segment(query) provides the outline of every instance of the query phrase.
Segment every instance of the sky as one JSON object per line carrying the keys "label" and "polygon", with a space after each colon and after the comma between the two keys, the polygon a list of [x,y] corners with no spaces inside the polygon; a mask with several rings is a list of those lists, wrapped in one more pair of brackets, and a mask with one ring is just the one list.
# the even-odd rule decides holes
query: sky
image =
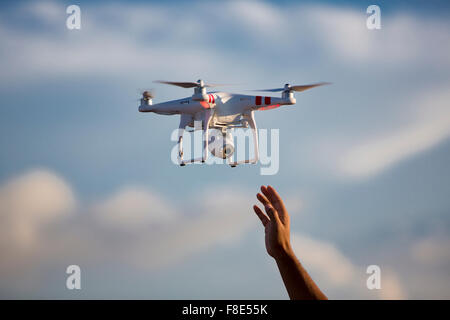
{"label": "sky", "polygon": [[[279,190],[291,215],[292,245],[299,259],[322,290],[332,299],[450,299],[450,104],[450,10],[446,1],[342,1],[278,1],[191,1],[187,2],[101,1],[81,1],[81,30],[66,29],[68,1],[17,1],[0,3],[0,298],[39,299],[119,298],[128,299],[288,299],[275,263],[264,251],[264,230],[251,209],[260,185],[270,184]],[[228,90],[242,94],[248,89],[327,81],[332,85],[296,94],[297,105],[255,113],[258,128],[279,129],[279,172],[274,175],[260,175],[260,165],[229,166],[219,165],[176,166],[170,161],[172,131],[178,127],[178,117],[138,113],[138,100],[141,88],[154,88],[156,102],[190,96],[190,90],[154,84],[153,80],[195,81],[200,78],[217,83],[238,83]],[[73,264],[81,266],[81,290],[66,289],[66,267]],[[371,3],[381,6],[381,30],[366,29],[367,8]],[[377,264],[381,271],[381,290],[368,290],[366,268]]]}

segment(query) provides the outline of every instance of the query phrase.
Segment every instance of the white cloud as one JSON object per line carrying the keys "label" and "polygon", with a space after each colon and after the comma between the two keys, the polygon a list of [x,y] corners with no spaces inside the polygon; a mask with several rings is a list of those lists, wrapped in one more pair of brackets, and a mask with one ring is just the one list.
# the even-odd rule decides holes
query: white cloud
{"label": "white cloud", "polygon": [[192,255],[217,245],[235,242],[253,226],[258,226],[256,218],[250,208],[254,197],[245,191],[228,188],[218,188],[201,192],[181,208],[175,207],[164,197],[142,187],[126,187],[109,197],[90,205],[78,205],[78,214],[66,215],[75,209],[76,201],[69,185],[59,176],[47,170],[37,170],[12,179],[0,188],[0,235],[1,239],[0,252],[0,272],[16,274],[17,270],[33,266],[44,261],[56,263],[65,259],[70,255],[85,261],[102,259],[102,263],[109,261],[120,262],[124,261],[139,268],[154,269],[172,264]]}
{"label": "white cloud", "polygon": [[158,195],[143,188],[131,187],[126,187],[110,197],[94,205],[92,209],[93,214],[98,218],[100,223],[104,223],[110,227],[117,227],[126,230],[134,230],[137,228],[148,227],[152,225],[157,225],[172,221],[175,217],[175,210]]}
{"label": "white cloud", "polygon": [[301,259],[307,267],[312,269],[323,277],[327,283],[334,285],[342,285],[351,281],[358,270],[336,247],[329,243],[312,239],[303,235],[297,234],[292,234],[292,244],[294,249],[301,257]]}
{"label": "white cloud", "polygon": [[369,37],[369,32],[365,26],[365,15],[355,10],[344,9],[319,6],[321,7],[313,7],[308,11],[307,18],[311,24],[317,26],[315,33],[321,40],[321,44],[339,57],[346,60],[369,61],[372,53],[372,43]]}
{"label": "white cloud", "polygon": [[284,198],[284,202],[289,211],[289,214],[292,216],[297,215],[301,212],[304,207],[304,203],[301,197],[297,194],[292,193],[282,197]]}
{"label": "white cloud", "polygon": [[[366,28],[366,20],[368,16],[365,11],[327,6],[318,6],[309,8],[306,17],[313,25],[319,27],[314,31],[320,40],[322,46],[348,63],[383,64],[390,67],[410,65],[412,63],[420,63],[448,68],[450,64],[450,59],[447,53],[450,51],[450,38],[447,22],[441,20],[422,17],[416,17],[410,14],[397,14],[393,16],[386,16],[382,9],[382,28],[378,30],[370,30]],[[441,50],[428,50],[433,47],[439,47]]]}
{"label": "white cloud", "polygon": [[54,260],[55,256],[49,255],[53,247],[58,247],[60,242],[56,238],[48,242],[48,233],[52,226],[62,223],[71,217],[70,213],[76,208],[76,200],[71,188],[62,178],[46,170],[33,170],[11,179],[0,186],[0,291],[8,281],[14,286],[16,281],[29,281],[32,286],[34,265],[46,259]]}
{"label": "white cloud", "polygon": [[407,296],[403,287],[400,282],[398,277],[392,270],[388,269],[382,269],[381,280],[381,289],[377,290],[380,299],[389,300],[403,300],[407,298]]}
{"label": "white cloud", "polygon": [[348,292],[348,298],[356,299],[373,298],[377,296],[381,299],[405,299],[406,296],[403,288],[396,274],[389,268],[382,268],[381,285],[381,289],[372,291],[366,288],[366,284],[367,274],[365,274],[366,267],[355,264],[347,257],[335,246],[329,242],[317,240],[305,235],[296,233],[292,235],[292,245],[294,250],[298,255],[300,261],[316,282],[321,289],[325,292]]}
{"label": "white cloud", "polygon": [[27,15],[42,22],[46,22],[50,24],[55,25],[58,23],[65,22],[66,14],[66,9],[63,4],[57,3],[58,2],[44,0],[44,1],[26,3],[19,6],[19,13]]}
{"label": "white cloud", "polygon": [[285,25],[284,20],[286,12],[278,9],[278,7],[271,5],[262,1],[230,1],[225,6],[225,11],[221,11],[221,15],[233,21],[235,26],[239,26],[244,31],[249,31],[254,38],[255,41],[267,39],[268,36],[271,40],[276,40]]}
{"label": "white cloud", "polygon": [[[8,238],[7,245],[15,244],[20,248],[27,249],[36,245],[44,228],[55,221],[60,219],[65,216],[75,207],[75,198],[69,185],[62,179],[58,176],[45,170],[35,170],[12,179],[4,184],[0,187],[0,195],[1,237]],[[1,242],[5,245],[5,240]]]}
{"label": "white cloud", "polygon": [[414,261],[418,262],[426,266],[436,266],[450,262],[450,240],[447,236],[438,235],[436,236],[430,236],[419,240],[414,243],[411,247],[411,255]]}
{"label": "white cloud", "polygon": [[385,169],[407,158],[431,148],[446,139],[450,136],[450,110],[448,106],[450,95],[446,87],[442,89],[434,89],[429,92],[420,94],[418,97],[414,97],[411,108],[415,114],[414,118],[406,124],[389,132],[383,132],[380,136],[373,139],[368,139],[343,151],[338,163],[338,170],[344,175],[357,178],[370,176],[380,173]]}
{"label": "white cloud", "polygon": [[[103,77],[109,75],[136,76],[136,72],[150,69],[154,75],[163,70],[177,75],[183,65],[185,72],[194,72],[196,68],[211,69],[222,60],[226,60],[211,48],[191,44],[202,28],[194,28],[189,32],[189,19],[183,18],[186,24],[181,28],[182,20],[174,24],[172,12],[153,5],[131,7],[118,4],[94,5],[82,7],[82,30],[68,31],[65,26],[66,10],[58,3],[50,2],[22,7],[12,15],[24,16],[28,14],[44,23],[51,23],[53,32],[37,32],[33,30],[19,30],[5,22],[0,23],[0,38],[6,49],[1,54],[2,80],[10,84],[15,80],[34,81],[41,78],[66,77],[85,75],[99,75]],[[183,55],[180,59],[180,52],[173,47],[186,40],[189,45],[184,45]],[[160,33],[162,37],[148,37],[149,32]],[[64,19],[55,20],[55,11]],[[138,30],[136,24],[143,27]],[[152,19],[156,14],[158,19]]]}
{"label": "white cloud", "polygon": [[[199,192],[192,200],[181,207],[173,207],[167,199],[143,187],[127,187],[92,205],[77,205],[78,213],[70,215],[65,214],[75,209],[76,201],[71,188],[61,177],[47,170],[36,170],[12,179],[0,187],[0,233],[2,241],[0,247],[0,276],[12,287],[21,286],[26,287],[26,283],[34,283],[38,274],[39,266],[43,264],[51,265],[74,260],[83,265],[117,263],[125,263],[147,272],[176,264],[182,260],[219,245],[234,244],[251,229],[261,227],[251,209],[255,193],[224,186]],[[295,232],[292,236],[292,244],[302,263],[325,292],[331,292],[338,297],[363,298],[373,298],[375,293],[380,298],[401,298],[405,296],[401,285],[395,273],[390,270],[382,275],[382,290],[370,293],[365,286],[365,267],[355,264],[330,242],[316,240]],[[23,244],[33,244],[31,248]]]}
{"label": "white cloud", "polygon": [[[42,3],[22,6],[17,11],[7,12],[10,17],[27,15],[52,26],[52,32],[41,32],[23,29],[19,31],[5,19],[0,25],[0,39],[7,50],[2,51],[0,63],[4,81],[43,79],[41,77],[85,75],[120,75],[124,77],[136,77],[136,72],[151,70],[152,74],[198,74],[198,70],[212,70],[218,68],[223,72],[247,74],[258,80],[260,72],[249,64],[245,53],[240,60],[232,56],[234,45],[227,46],[220,40],[224,33],[234,41],[236,46],[279,54],[280,47],[296,53],[304,47],[309,47],[329,58],[336,58],[343,64],[389,62],[391,67],[416,65],[420,63],[432,64],[441,68],[450,66],[450,36],[447,31],[449,22],[404,15],[383,18],[383,29],[375,32],[367,29],[365,24],[366,14],[364,10],[342,9],[330,6],[294,5],[277,6],[265,2],[249,1],[236,1],[210,4],[202,2],[179,4],[176,11],[154,4],[129,6],[117,3],[97,5],[93,4],[82,6],[82,30],[70,31],[65,29],[66,9],[57,2],[47,1]],[[277,64],[263,67],[262,74],[277,70]],[[440,50],[427,50],[438,45]],[[254,55],[255,62],[258,63],[258,55]],[[216,22],[212,28],[210,21]]]}
{"label": "white cloud", "polygon": [[[162,226],[141,238],[136,245],[135,254],[131,257],[136,264],[150,268],[159,267],[176,262],[182,259],[220,244],[232,243],[237,241],[242,235],[252,227],[258,226],[250,209],[252,198],[244,191],[220,189],[201,192],[194,198],[193,202],[185,205],[189,210],[184,214],[180,211],[173,223]],[[149,253],[143,256],[144,251]]]}

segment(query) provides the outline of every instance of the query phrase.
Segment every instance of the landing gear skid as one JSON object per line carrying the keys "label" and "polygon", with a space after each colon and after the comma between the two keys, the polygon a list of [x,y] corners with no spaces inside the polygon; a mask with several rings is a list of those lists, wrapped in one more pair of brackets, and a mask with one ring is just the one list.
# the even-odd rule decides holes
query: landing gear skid
{"label": "landing gear skid", "polygon": [[[187,160],[183,160],[183,147],[182,143],[184,130],[191,120],[191,116],[186,115],[182,115],[180,121],[178,136],[179,158],[180,166],[184,166],[191,163],[198,162],[205,163],[208,157],[208,141],[209,135],[208,131],[213,114],[213,110],[207,109],[205,111],[203,133],[204,142],[203,147],[203,153],[202,158],[199,158]],[[252,159],[231,162],[227,163],[233,168],[240,164],[256,164],[259,160],[258,135],[256,124],[254,118],[254,111],[250,111],[249,113],[245,113],[242,115],[244,119],[249,124],[252,131],[253,136],[254,148],[254,158]]]}

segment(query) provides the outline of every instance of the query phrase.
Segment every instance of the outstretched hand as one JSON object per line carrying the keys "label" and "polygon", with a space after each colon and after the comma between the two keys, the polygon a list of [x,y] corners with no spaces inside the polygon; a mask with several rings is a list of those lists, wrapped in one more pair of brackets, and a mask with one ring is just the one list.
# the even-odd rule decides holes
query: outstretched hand
{"label": "outstretched hand", "polygon": [[261,186],[261,193],[257,193],[258,200],[263,204],[266,214],[256,205],[253,206],[255,212],[265,228],[265,243],[268,254],[274,258],[277,264],[284,283],[290,298],[295,300],[300,299],[327,299],[326,295],[322,292],[309,275],[296,257],[291,247],[290,240],[290,218],[288,213],[281,198],[274,188],[270,186]]}
{"label": "outstretched hand", "polygon": [[266,214],[256,205],[252,207],[265,228],[265,242],[267,251],[269,255],[276,259],[280,259],[293,254],[290,243],[290,218],[288,213],[281,198],[275,189],[270,186],[266,187],[261,185],[261,193],[257,193],[257,197],[264,207]]}

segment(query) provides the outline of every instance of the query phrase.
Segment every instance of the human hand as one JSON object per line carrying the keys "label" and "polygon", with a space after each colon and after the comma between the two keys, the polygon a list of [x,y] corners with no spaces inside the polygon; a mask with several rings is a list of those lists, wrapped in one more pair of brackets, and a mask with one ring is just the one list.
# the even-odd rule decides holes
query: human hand
{"label": "human hand", "polygon": [[267,216],[256,204],[252,207],[265,228],[265,243],[268,254],[277,260],[286,257],[292,256],[293,252],[290,243],[290,218],[282,200],[275,189],[270,186],[266,187],[261,185],[261,193],[257,193],[257,198],[264,206]]}

